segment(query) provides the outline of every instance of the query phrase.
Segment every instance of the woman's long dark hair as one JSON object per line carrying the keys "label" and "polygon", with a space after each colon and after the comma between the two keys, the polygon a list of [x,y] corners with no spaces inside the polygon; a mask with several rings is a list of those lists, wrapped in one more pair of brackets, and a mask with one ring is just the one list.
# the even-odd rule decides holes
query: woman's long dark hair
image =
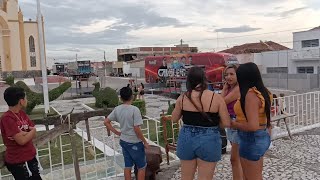
{"label": "woman's long dark hair", "polygon": [[[205,114],[203,111],[203,105],[201,102],[201,98],[204,90],[206,90],[208,86],[207,85],[207,80],[205,74],[205,73],[202,68],[198,67],[193,67],[188,70],[187,80],[186,84],[187,92],[184,94],[188,97],[191,102],[197,109],[201,114]],[[197,107],[191,97],[191,94],[193,90],[200,92],[200,94],[199,98],[201,106],[201,110]]]}
{"label": "woman's long dark hair", "polygon": [[240,100],[242,110],[246,118],[245,105],[245,98],[249,89],[249,88],[256,87],[258,91],[260,91],[265,100],[265,111],[267,119],[267,127],[270,127],[270,119],[271,121],[270,114],[271,102],[269,93],[268,89],[264,86],[260,72],[257,65],[254,63],[248,62],[250,63],[241,64],[238,68],[236,74],[239,85],[241,97]]}

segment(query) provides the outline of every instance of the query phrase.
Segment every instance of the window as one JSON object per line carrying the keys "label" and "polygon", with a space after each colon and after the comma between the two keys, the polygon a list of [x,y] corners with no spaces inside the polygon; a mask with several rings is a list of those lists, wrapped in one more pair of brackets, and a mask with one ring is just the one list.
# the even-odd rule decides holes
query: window
{"label": "window", "polygon": [[1,78],[2,67],[2,63],[1,65],[2,61],[1,63],[2,60],[0,55],[0,76]]}
{"label": "window", "polygon": [[36,67],[36,60],[35,45],[34,38],[35,37],[31,36],[29,38],[29,48],[30,62],[30,66],[32,67]]}
{"label": "window", "polygon": [[300,74],[313,74],[314,72],[314,67],[297,67],[297,72]]}
{"label": "window", "polygon": [[29,39],[29,52],[35,52],[35,45],[33,36],[30,36]]}
{"label": "window", "polygon": [[302,48],[311,47],[319,47],[319,39],[314,39],[312,40],[303,40],[302,43]]}
{"label": "window", "polygon": [[288,73],[288,67],[267,67],[267,73]]}
{"label": "window", "polygon": [[34,56],[30,56],[30,63],[31,67],[36,67],[36,57]]}

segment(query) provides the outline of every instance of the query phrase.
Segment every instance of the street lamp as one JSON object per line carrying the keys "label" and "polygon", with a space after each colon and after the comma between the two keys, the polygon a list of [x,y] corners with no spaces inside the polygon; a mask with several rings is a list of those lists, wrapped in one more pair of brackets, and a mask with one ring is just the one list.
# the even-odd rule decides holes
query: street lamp
{"label": "street lamp", "polygon": [[42,80],[43,90],[44,100],[45,114],[48,114],[49,110],[49,102],[48,89],[47,76],[46,65],[45,56],[44,39],[43,28],[43,24],[41,12],[40,7],[40,0],[37,0],[37,17],[38,33],[40,52],[40,58],[42,74]]}

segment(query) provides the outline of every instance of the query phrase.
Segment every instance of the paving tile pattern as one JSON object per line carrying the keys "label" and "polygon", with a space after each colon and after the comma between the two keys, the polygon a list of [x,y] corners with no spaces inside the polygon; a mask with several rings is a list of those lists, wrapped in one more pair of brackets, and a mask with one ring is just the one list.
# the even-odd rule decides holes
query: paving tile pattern
{"label": "paving tile pattern", "polygon": [[[265,157],[264,162],[264,167],[263,178],[267,180],[269,179],[278,180],[287,180],[291,179],[296,180],[320,180],[320,168],[319,170],[320,162],[320,128],[316,129],[295,135],[293,141],[286,138],[278,139],[273,142],[274,147],[268,151]],[[229,160],[231,156],[227,154],[223,156],[222,161],[219,162],[216,169],[215,179],[220,180],[232,180],[231,167]],[[181,179],[181,170],[179,169],[168,179]]]}

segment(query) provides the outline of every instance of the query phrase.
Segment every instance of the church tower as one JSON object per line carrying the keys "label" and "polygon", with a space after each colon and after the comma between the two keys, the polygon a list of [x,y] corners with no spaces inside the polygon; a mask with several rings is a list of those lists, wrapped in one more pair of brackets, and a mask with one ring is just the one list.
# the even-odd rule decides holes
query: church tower
{"label": "church tower", "polygon": [[18,20],[18,1],[16,0],[6,0],[6,2],[7,16],[8,20]]}
{"label": "church tower", "polygon": [[2,11],[7,12],[7,0],[0,0],[0,6],[1,10],[4,10]]}
{"label": "church tower", "polygon": [[38,25],[37,21],[24,21],[24,17],[17,0],[0,0],[0,67],[0,79],[2,73],[2,78],[12,75],[17,78],[36,77],[41,75],[40,58],[40,53],[38,35]]}

